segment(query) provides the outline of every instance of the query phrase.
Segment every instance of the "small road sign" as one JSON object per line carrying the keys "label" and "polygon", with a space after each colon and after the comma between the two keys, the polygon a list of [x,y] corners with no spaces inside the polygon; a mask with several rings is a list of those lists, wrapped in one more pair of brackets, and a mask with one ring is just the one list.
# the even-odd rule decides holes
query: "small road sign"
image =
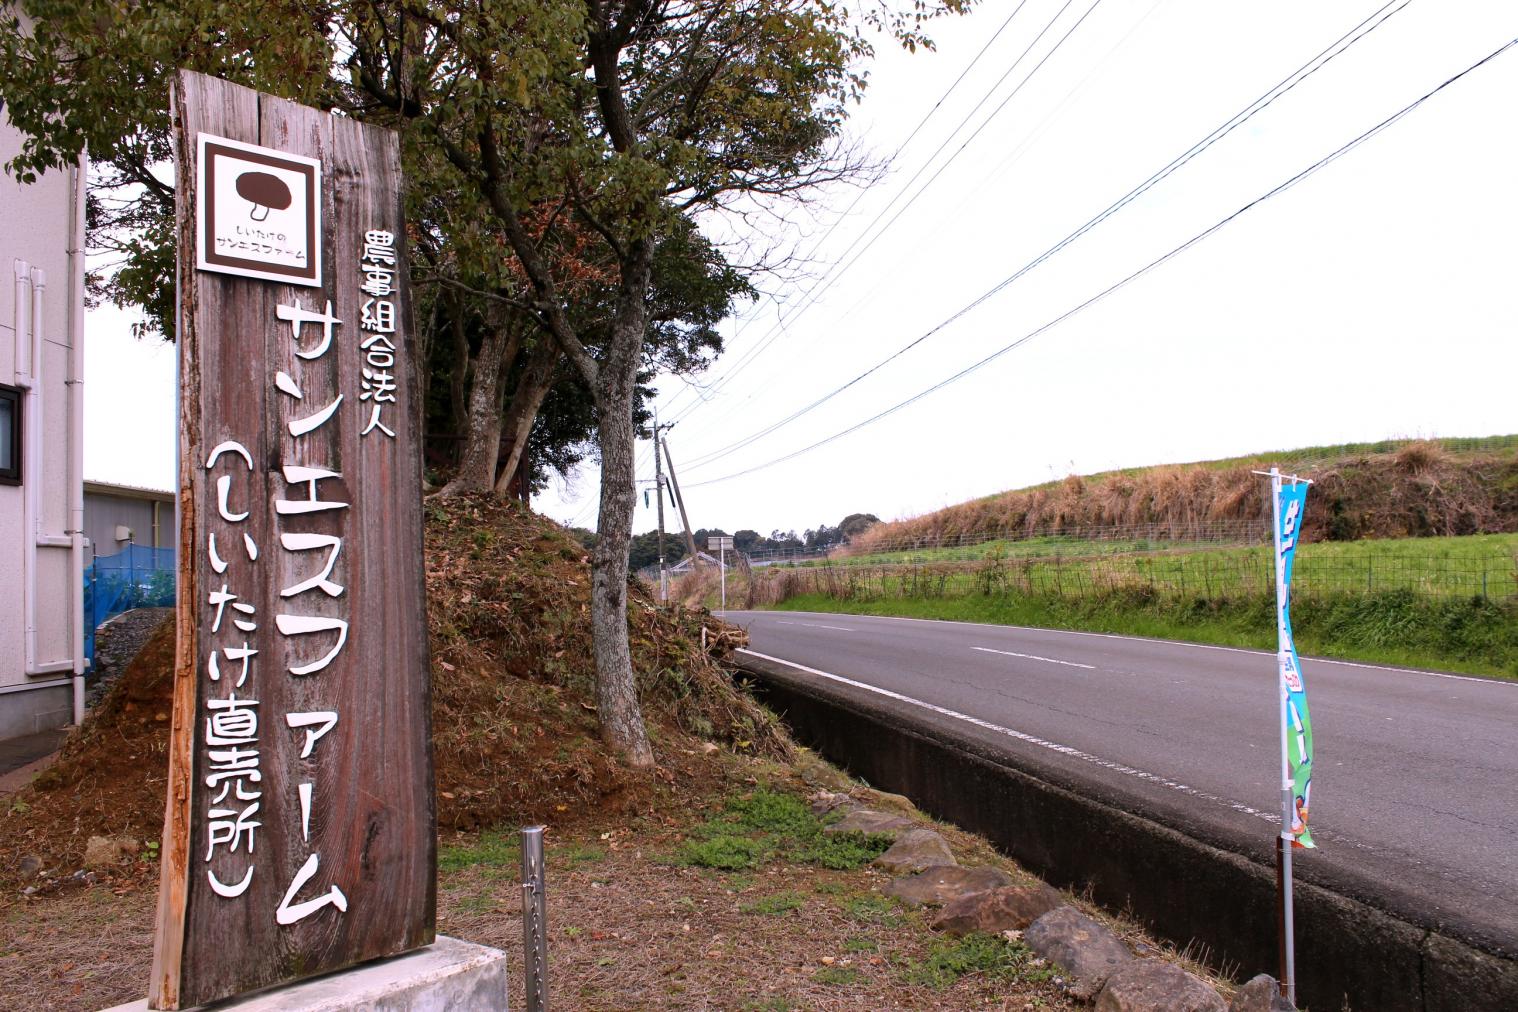
{"label": "small road sign", "polygon": [[708,550],[713,551],[723,551],[734,550],[734,541],[732,537],[728,536],[710,536],[708,540]]}

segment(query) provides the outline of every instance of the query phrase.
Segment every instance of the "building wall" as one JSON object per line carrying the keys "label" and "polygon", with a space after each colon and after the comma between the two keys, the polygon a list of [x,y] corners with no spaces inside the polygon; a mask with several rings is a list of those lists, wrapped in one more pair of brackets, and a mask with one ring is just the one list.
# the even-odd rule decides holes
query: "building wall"
{"label": "building wall", "polygon": [[[70,396],[80,396],[68,386],[73,296],[70,224],[74,190],[70,171],[52,171],[25,187],[0,171],[0,383],[17,386],[18,342],[30,339],[30,333],[16,333],[15,260],[23,260],[45,272],[43,382],[43,447],[40,461],[23,456],[22,486],[0,486],[0,738],[70,722],[67,688],[26,692],[26,688],[69,677],[68,671],[32,677],[25,673],[24,545],[31,533],[23,528],[26,485],[41,482],[41,533],[62,537],[68,529]],[[37,659],[42,662],[66,661],[72,655],[72,560],[67,548],[38,549]],[[22,137],[0,114],[0,164],[20,151]],[[26,422],[29,392],[23,395],[22,420]]]}
{"label": "building wall", "polygon": [[154,518],[155,500],[86,488],[84,497],[84,531],[90,542],[87,557],[114,555],[124,550],[129,542],[116,539],[117,526],[124,526],[132,530],[131,543],[143,547],[174,547],[175,509],[172,494],[166,493],[157,502],[158,527],[155,541]]}

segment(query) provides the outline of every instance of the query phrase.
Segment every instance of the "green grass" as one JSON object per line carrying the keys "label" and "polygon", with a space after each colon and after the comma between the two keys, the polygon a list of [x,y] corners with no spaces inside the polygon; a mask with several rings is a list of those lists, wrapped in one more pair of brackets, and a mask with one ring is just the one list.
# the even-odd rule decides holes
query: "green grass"
{"label": "green grass", "polygon": [[740,905],[740,911],[749,914],[777,917],[785,915],[803,907],[806,902],[806,896],[794,891],[786,891],[762,897],[750,903]]}
{"label": "green grass", "polygon": [[720,834],[710,839],[687,841],[676,855],[675,863],[726,871],[735,871],[755,867],[770,856],[770,850],[763,841],[727,834]]}
{"label": "green grass", "polygon": [[726,800],[721,811],[694,828],[673,857],[673,863],[728,872],[747,870],[774,859],[838,870],[850,870],[868,863],[890,846],[891,838],[885,835],[852,833],[825,834],[823,820],[812,814],[802,800],[790,794],[762,789]]}
{"label": "green grass", "polygon": [[1204,547],[1208,543],[1141,538],[1096,539],[1067,535],[1047,535],[1020,539],[996,539],[968,545],[879,552],[854,556],[840,555],[824,560],[813,560],[784,564],[781,568],[817,568],[833,566],[899,565],[981,560],[986,558],[1011,559],[1031,559],[1063,556],[1079,558]]}
{"label": "green grass", "polygon": [[520,838],[517,834],[489,831],[482,833],[473,843],[442,847],[437,859],[439,873],[455,872],[478,866],[494,870],[520,868]]}
{"label": "green grass", "polygon": [[[856,559],[841,565],[804,567],[793,577],[808,581],[814,589],[844,597],[936,597],[1018,592],[1079,596],[1128,587],[1146,587],[1160,593],[1200,596],[1209,599],[1274,590],[1271,547],[1175,547],[1162,551],[1126,551],[1114,553],[1105,547],[1125,542],[1066,542],[1064,553],[1044,551],[1037,546],[1024,553],[1002,550],[1028,543],[994,541],[982,546],[935,551],[961,553],[961,565],[931,559],[932,551],[921,552],[912,564],[869,565]],[[1293,573],[1294,594],[1367,593],[1403,589],[1431,596],[1481,596],[1501,600],[1518,595],[1518,534],[1483,535],[1309,543],[1298,548]],[[964,560],[983,548],[979,563]]]}
{"label": "green grass", "polygon": [[814,974],[813,979],[820,983],[836,986],[847,986],[857,983],[861,975],[858,969],[851,967],[828,966],[821,969]]}
{"label": "green grass", "polygon": [[594,863],[604,860],[608,853],[606,848],[596,845],[583,843],[569,844],[561,849],[550,848],[545,855],[545,863],[552,867],[571,870],[587,864]]}
{"label": "green grass", "polygon": [[[989,556],[977,563],[815,569],[789,578],[803,590],[780,604],[779,609],[886,615],[1094,631],[1274,650],[1274,577],[1268,546],[1083,557]],[[1297,553],[1293,577],[1293,623],[1299,651],[1309,655],[1518,678],[1518,533],[1460,537],[1391,539],[1303,544]]]}
{"label": "green grass", "polygon": [[[1468,598],[1427,598],[1404,590],[1368,595],[1330,595],[1295,598],[1291,611],[1299,653],[1306,655],[1518,679],[1518,606]],[[818,594],[799,595],[778,606],[784,610],[896,616],[1099,632],[1267,650],[1276,649],[1272,597],[1262,595],[1218,600],[1166,598],[1132,592],[1103,594],[1081,599],[1019,594],[949,598],[901,598],[843,601]]]}
{"label": "green grass", "polygon": [[909,964],[902,969],[902,976],[909,983],[926,986],[939,990],[949,987],[962,977],[973,974],[997,980],[1043,981],[1053,974],[1047,966],[1034,966],[1032,951],[1019,943],[1011,943],[998,936],[979,933],[973,933],[957,939],[935,939],[926,958]]}
{"label": "green grass", "polygon": [[842,912],[845,917],[856,922],[884,927],[895,927],[901,924],[904,919],[903,910],[895,901],[877,893],[867,893],[852,898],[844,905]]}

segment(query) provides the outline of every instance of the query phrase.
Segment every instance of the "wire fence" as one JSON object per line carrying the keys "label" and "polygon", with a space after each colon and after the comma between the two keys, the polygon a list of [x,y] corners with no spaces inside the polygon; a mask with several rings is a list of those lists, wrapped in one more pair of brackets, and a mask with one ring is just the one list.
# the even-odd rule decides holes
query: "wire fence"
{"label": "wire fence", "polygon": [[[843,600],[902,598],[935,598],[1019,594],[1079,598],[1136,590],[1171,598],[1214,600],[1273,594],[1275,578],[1271,551],[1261,548],[1175,554],[1134,554],[1106,557],[1042,557],[987,559],[977,565],[946,563],[801,567],[755,577],[755,596],[771,604],[799,594],[814,593]],[[1495,549],[1478,554],[1415,555],[1372,552],[1314,554],[1298,550],[1291,587],[1294,595],[1357,594],[1404,591],[1431,597],[1466,597],[1500,601],[1518,600],[1518,557]]]}
{"label": "wire fence", "polygon": [[[820,548],[766,549],[743,553],[730,553],[730,559],[743,558],[753,567],[797,565],[861,565],[919,563],[979,559],[993,553],[1009,556],[1050,556],[1058,554],[1109,554],[1263,543],[1269,536],[1268,521],[1236,520],[1178,520],[1127,525],[1010,527],[986,531],[942,533],[901,537],[878,541],[867,540],[863,546],[844,544]],[[657,567],[644,567],[656,575]]]}
{"label": "wire fence", "polygon": [[121,553],[109,556],[97,556],[85,570],[84,587],[85,655],[93,665],[95,651],[95,633],[99,626],[115,615],[140,607],[169,607],[175,603],[175,551],[171,548],[150,548],[130,544]]}

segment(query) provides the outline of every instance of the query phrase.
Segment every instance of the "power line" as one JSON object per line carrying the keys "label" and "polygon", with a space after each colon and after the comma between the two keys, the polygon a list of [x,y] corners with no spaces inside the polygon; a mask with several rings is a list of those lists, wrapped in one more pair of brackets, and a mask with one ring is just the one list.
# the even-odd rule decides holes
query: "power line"
{"label": "power line", "polygon": [[1112,216],[1299,85],[1410,4],[1413,0],[1392,0],[1370,15],[1268,90],[1078,228],[980,296],[901,348],[840,386],[785,417],[733,443],[703,455],[691,462],[690,468],[701,467],[749,445],[798,419],[852,387],[948,327],[1008,287]]}
{"label": "power line", "polygon": [[[1013,10],[916,125],[891,156],[891,161],[901,155],[996,41],[1009,26],[1028,1],[1022,0]],[[853,200],[825,231],[821,238],[812,247],[806,258],[816,254],[864,197],[868,188],[860,188]],[[758,351],[769,345],[762,339],[757,345],[711,388],[713,392],[744,367]],[[737,338],[756,318],[751,316],[734,331],[733,339]],[[683,389],[675,394],[664,407],[670,408],[685,390]],[[698,390],[697,395],[703,403],[706,399]]]}
{"label": "power line", "polygon": [[1255,207],[1285,192],[1397,122],[1444,89],[1518,44],[1516,37],[1464,70],[1451,77],[1416,100],[1269,191],[1254,199],[1220,221],[1071,309],[958,372],[906,399],[854,425],[803,448],[767,462],[718,478],[689,484],[692,488],[713,484],[750,474],[790,460],[849,435],[904,408],[974,372],[1102,300],[1207,238]]}
{"label": "power line", "polygon": [[[809,301],[792,318],[816,303],[825,292],[872,248],[879,239],[922,195],[1005,108],[1010,102],[1080,26],[1103,0],[1095,0],[1091,7],[1076,21],[1035,66],[954,152],[892,217],[846,263],[842,263],[837,273],[811,296]],[[843,255],[848,256],[852,246]]]}
{"label": "power line", "polygon": [[[1062,46],[1070,36],[1103,1],[1097,0],[1054,45],[1036,65],[935,173],[869,241],[864,250],[846,264],[841,263],[875,227],[885,215],[933,163],[1059,20],[1075,0],[1067,0],[1064,4],[976,104],[944,139],[929,157],[845,249],[838,260],[804,293],[797,310],[788,316],[781,316],[750,352],[727,374],[709,389],[715,393],[785,332],[784,328],[805,313],[817,300],[900,217],[1006,106],[1009,102]],[[673,419],[677,421],[687,416],[704,402],[694,402],[676,414]]]}

